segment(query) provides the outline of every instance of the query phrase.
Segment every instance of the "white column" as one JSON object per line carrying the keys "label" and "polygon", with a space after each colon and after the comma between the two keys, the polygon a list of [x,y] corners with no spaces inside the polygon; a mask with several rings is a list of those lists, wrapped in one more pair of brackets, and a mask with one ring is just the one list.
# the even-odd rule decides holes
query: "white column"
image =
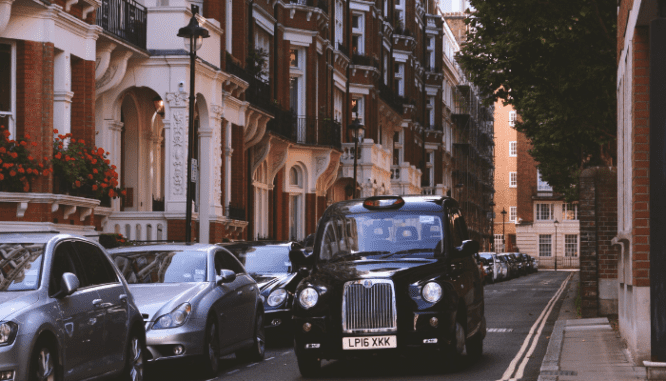
{"label": "white column", "polygon": [[67,52],[60,52],[55,55],[54,60],[54,95],[53,124],[54,128],[58,130],[60,134],[64,135],[71,132],[71,105],[74,94],[71,90],[71,67],[70,54]]}
{"label": "white column", "polygon": [[[113,120],[105,120],[106,139],[104,140],[108,147],[102,147],[109,152],[109,159],[112,165],[115,165],[120,178],[122,179],[121,158],[122,153],[121,138],[122,129],[124,125],[122,122]],[[111,201],[112,208],[115,212],[120,210],[120,198],[116,198]]]}
{"label": "white column", "polygon": [[184,92],[179,92],[175,93],[167,93],[165,99],[169,106],[166,110],[166,117],[164,120],[165,140],[165,213],[170,214],[185,215],[186,209],[187,150],[188,128],[188,94]]}
{"label": "white column", "polygon": [[199,183],[199,242],[208,243],[210,235],[209,229],[210,225],[210,218],[211,211],[214,211],[213,205],[214,203],[214,173],[213,173],[215,158],[205,153],[214,152],[213,140],[213,130],[200,130],[199,129],[199,136],[200,157],[199,170],[199,176],[197,180]]}

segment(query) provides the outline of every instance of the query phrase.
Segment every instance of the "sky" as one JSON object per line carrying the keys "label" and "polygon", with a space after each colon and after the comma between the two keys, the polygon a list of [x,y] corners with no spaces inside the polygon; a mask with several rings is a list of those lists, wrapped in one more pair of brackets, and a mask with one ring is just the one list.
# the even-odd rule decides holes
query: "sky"
{"label": "sky", "polygon": [[467,0],[438,0],[439,5],[440,9],[444,12],[463,12],[465,9],[470,8],[469,1]]}

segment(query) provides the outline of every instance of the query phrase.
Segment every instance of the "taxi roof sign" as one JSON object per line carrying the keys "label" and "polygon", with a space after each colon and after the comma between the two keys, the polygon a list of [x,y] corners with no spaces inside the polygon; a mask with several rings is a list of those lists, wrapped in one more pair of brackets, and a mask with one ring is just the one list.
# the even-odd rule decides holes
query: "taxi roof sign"
{"label": "taxi roof sign", "polygon": [[402,207],[405,203],[404,199],[400,196],[374,196],[368,198],[363,202],[363,206],[368,209],[396,209]]}

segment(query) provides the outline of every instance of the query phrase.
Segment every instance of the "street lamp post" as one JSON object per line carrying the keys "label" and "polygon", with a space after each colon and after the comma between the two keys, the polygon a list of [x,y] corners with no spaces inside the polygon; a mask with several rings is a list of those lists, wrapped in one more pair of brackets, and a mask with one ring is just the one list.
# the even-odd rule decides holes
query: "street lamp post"
{"label": "street lamp post", "polygon": [[354,141],[354,156],[353,179],[353,198],[355,199],[357,196],[357,169],[358,147],[358,139],[360,135],[364,133],[364,128],[357,116],[347,128],[353,133]]}
{"label": "street lamp post", "polygon": [[193,199],[192,188],[192,159],[194,139],[193,137],[194,131],[194,125],[195,87],[194,83],[195,77],[195,69],[196,51],[202,46],[203,38],[209,37],[208,30],[200,26],[196,16],[199,11],[199,6],[192,4],[191,6],[192,16],[188,25],[180,29],[177,36],[183,38],[185,47],[189,52],[190,58],[190,83],[189,106],[188,146],[187,151],[187,161],[186,208],[185,242],[191,243],[192,203]]}
{"label": "street lamp post", "polygon": [[501,213],[502,215],[502,232],[503,232],[502,236],[503,242],[502,240],[503,247],[503,251],[506,251],[505,246],[505,216],[507,213],[505,209],[504,207]]}
{"label": "street lamp post", "polygon": [[495,241],[494,236],[494,216],[495,212],[494,211],[494,207],[496,204],[491,200],[489,204],[491,216],[491,252],[495,252],[495,248],[494,241]]}
{"label": "street lamp post", "polygon": [[554,223],[555,231],[555,235],[554,254],[554,271],[557,271],[557,237],[558,220],[555,220]]}

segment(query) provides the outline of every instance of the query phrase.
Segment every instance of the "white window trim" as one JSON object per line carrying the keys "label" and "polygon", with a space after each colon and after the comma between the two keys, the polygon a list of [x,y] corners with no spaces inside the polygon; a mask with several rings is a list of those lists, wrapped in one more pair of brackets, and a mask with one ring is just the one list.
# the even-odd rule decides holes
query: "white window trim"
{"label": "white window trim", "polygon": [[516,111],[510,111],[509,114],[509,125],[511,126],[515,126],[516,116]]}
{"label": "white window trim", "polygon": [[517,157],[517,141],[510,141],[509,144],[509,157]]}
{"label": "white window trim", "polygon": [[0,39],[0,43],[5,44],[10,46],[10,52],[11,56],[10,61],[11,66],[10,77],[10,112],[0,112],[0,114],[4,116],[8,116],[9,121],[9,125],[5,126],[11,134],[9,139],[16,139],[16,71],[17,65],[16,54],[16,43],[13,41],[11,41]]}
{"label": "white window trim", "polygon": [[396,67],[399,70],[394,73],[394,78],[399,81],[398,82],[398,87],[397,91],[399,96],[403,96],[404,98],[405,92],[405,65],[404,63],[396,62]]}
{"label": "white window trim", "polygon": [[515,206],[510,206],[509,217],[509,221],[514,223],[517,222],[517,207]]}
{"label": "white window trim", "polygon": [[429,36],[431,37],[427,37],[428,39],[427,51],[429,59],[428,60],[428,64],[434,71],[435,65],[435,41],[436,41],[434,36]]}
{"label": "white window trim", "polygon": [[[358,49],[358,54],[362,55],[365,54],[365,13],[353,12],[351,17],[358,16],[359,18],[359,28],[352,28],[352,36],[359,36]],[[351,52],[351,46],[350,49]]]}
{"label": "white window trim", "polygon": [[365,125],[364,121],[365,111],[365,99],[362,94],[350,94],[352,95],[352,99],[357,101],[357,111],[355,114],[353,111],[351,116],[354,120],[357,116],[362,125]]}
{"label": "white window trim", "polygon": [[517,172],[509,172],[509,187],[512,188],[517,188]]}

